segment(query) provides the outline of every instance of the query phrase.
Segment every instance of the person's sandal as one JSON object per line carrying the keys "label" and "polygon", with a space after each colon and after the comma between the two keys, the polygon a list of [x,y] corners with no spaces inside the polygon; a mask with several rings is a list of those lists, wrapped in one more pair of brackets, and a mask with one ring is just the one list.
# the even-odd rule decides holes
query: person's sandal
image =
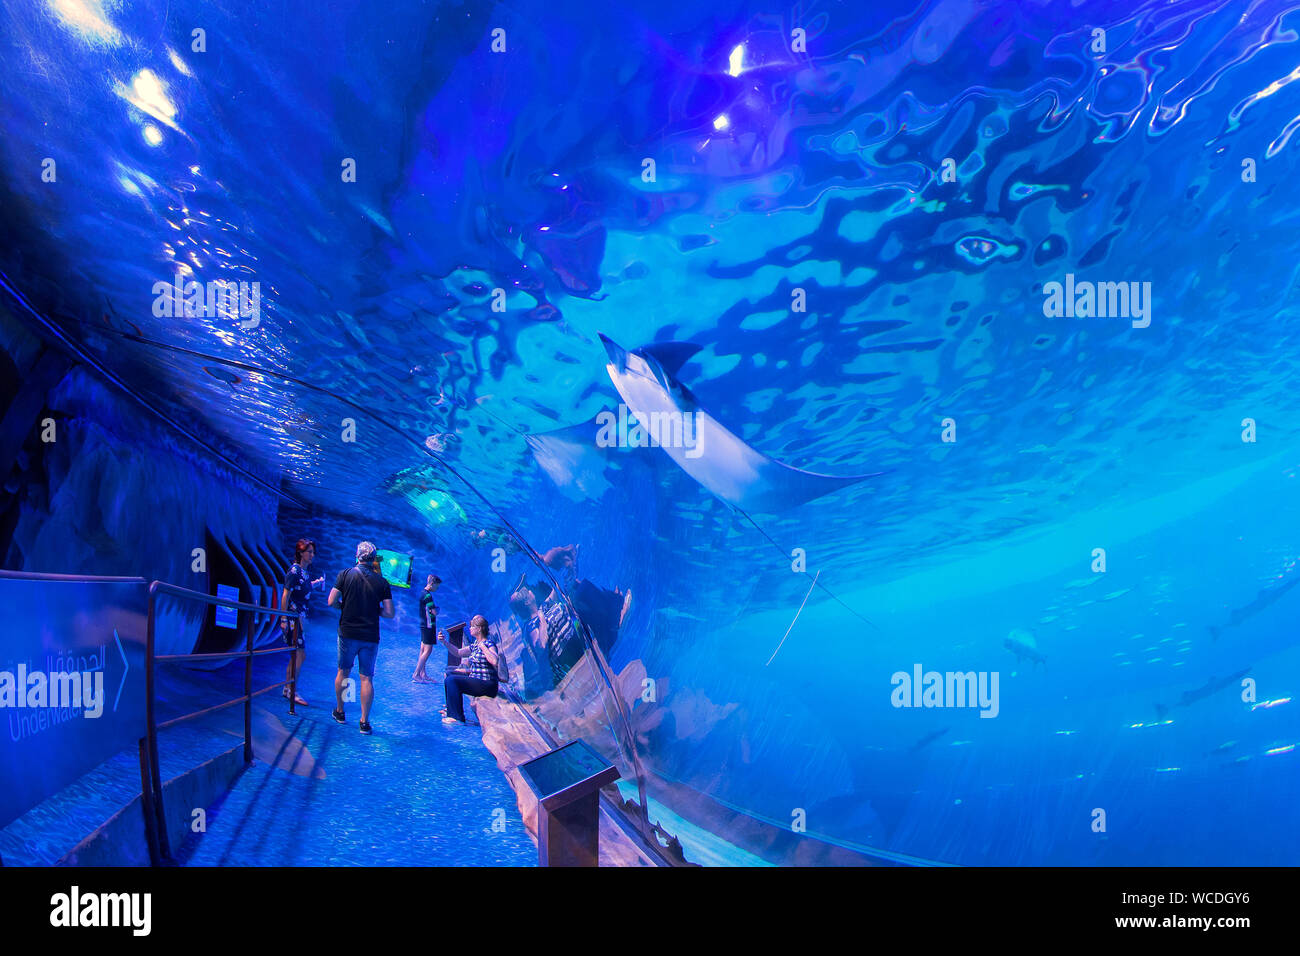
{"label": "person's sandal", "polygon": [[452,725],[462,723],[462,721],[460,721],[455,718],[448,716],[442,716],[442,723]]}

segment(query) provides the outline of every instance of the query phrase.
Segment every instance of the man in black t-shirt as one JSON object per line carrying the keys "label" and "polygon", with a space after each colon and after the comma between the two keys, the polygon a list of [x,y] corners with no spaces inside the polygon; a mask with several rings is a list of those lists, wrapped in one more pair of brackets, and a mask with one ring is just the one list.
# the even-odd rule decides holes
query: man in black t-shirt
{"label": "man in black t-shirt", "polygon": [[412,680],[417,683],[433,683],[426,673],[426,662],[437,640],[436,616],[439,608],[434,604],[433,596],[440,587],[441,579],[433,574],[429,574],[425,588],[419,600],[421,639],[421,645],[415,671]]}
{"label": "man in black t-shirt", "polygon": [[368,719],[373,699],[373,675],[379,640],[379,617],[393,618],[395,614],[390,585],[380,574],[375,545],[367,540],[357,546],[357,565],[340,573],[328,597],[328,605],[341,605],[338,638],[338,670],[335,685],[337,707],[331,714],[338,723],[345,722],[343,690],[354,662],[358,664],[360,675],[359,697],[361,709],[360,732],[368,735],[373,731]]}

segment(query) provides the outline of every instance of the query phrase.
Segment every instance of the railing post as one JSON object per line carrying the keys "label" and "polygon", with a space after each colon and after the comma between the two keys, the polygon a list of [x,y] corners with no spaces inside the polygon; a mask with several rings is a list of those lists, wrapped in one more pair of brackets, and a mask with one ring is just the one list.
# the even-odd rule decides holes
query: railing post
{"label": "railing post", "polygon": [[161,863],[161,859],[158,838],[158,821],[154,804],[148,752],[148,737],[142,737],[139,742],[139,754],[142,790],[141,795],[144,826],[151,867],[158,867]]}
{"label": "railing post", "polygon": [[253,762],[252,731],[252,692],[254,612],[246,612],[245,640],[244,711],[244,760],[246,764]]}
{"label": "railing post", "polygon": [[[151,866],[174,865],[168,833],[158,747],[158,725],[156,711],[156,617],[157,595],[161,593],[199,601],[209,606],[230,606],[232,602],[154,580],[150,585],[148,593],[145,659],[145,736],[139,740],[142,808]],[[213,657],[244,657],[244,763],[253,762],[252,721],[252,688],[255,624],[256,616],[269,610],[258,605],[235,601],[235,610],[246,613],[243,652],[217,655],[163,655],[168,662]],[[298,671],[295,646],[292,652],[289,683],[291,690],[290,713],[295,713],[294,704]],[[166,724],[176,723],[235,704],[241,698],[234,698],[222,704],[170,720]],[[270,615],[274,620],[278,609],[272,608]]]}
{"label": "railing post", "polygon": [[293,636],[290,653],[289,715],[296,715],[296,684],[298,673],[298,651],[297,640],[303,635],[302,626],[302,615],[292,620],[290,632]]}
{"label": "railing post", "polygon": [[150,586],[148,601],[145,675],[146,683],[146,719],[147,723],[149,776],[153,792],[153,806],[159,857],[160,862],[168,860],[171,856],[163,802],[163,793],[158,752],[155,707],[156,600],[157,581]]}

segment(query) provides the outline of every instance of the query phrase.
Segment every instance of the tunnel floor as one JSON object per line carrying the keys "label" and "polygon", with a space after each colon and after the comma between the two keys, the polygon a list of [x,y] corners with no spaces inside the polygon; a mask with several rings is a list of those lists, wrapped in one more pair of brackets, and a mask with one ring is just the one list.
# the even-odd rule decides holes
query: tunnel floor
{"label": "tunnel floor", "polygon": [[336,661],[334,629],[328,621],[307,628],[308,655],[298,692],[310,703],[291,716],[277,698],[256,717],[257,759],[238,779],[230,791],[207,811],[207,833],[192,835],[175,853],[186,865],[421,865],[537,865],[537,851],[518,814],[515,795],[484,745],[470,709],[470,725],[445,726],[440,719],[446,651],[436,646],[427,665],[432,684],[411,683],[418,646],[416,632],[385,628],[375,672],[376,702],[371,714],[372,737],[359,734],[359,704],[347,704],[347,723],[339,724],[331,718]]}

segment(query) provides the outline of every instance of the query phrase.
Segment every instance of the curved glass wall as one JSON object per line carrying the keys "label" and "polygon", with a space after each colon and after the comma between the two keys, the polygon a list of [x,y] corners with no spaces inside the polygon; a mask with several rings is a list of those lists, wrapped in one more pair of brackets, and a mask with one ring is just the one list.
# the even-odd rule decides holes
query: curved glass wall
{"label": "curved glass wall", "polygon": [[1204,864],[1294,862],[1297,659],[1287,629],[1296,606],[1294,348],[1295,12],[1284,3],[931,4],[857,10],[578,3],[470,5],[453,17],[420,5],[331,4],[328,13],[272,2],[254,19],[238,7],[182,2],[121,9],[58,2],[8,4],[0,39],[6,86],[1,260],[6,308],[120,382],[174,424],[199,423],[218,453],[297,504],[396,528],[446,558],[458,590],[498,626],[527,712],[553,740],[588,739],[619,766],[628,815],[694,863]]}

